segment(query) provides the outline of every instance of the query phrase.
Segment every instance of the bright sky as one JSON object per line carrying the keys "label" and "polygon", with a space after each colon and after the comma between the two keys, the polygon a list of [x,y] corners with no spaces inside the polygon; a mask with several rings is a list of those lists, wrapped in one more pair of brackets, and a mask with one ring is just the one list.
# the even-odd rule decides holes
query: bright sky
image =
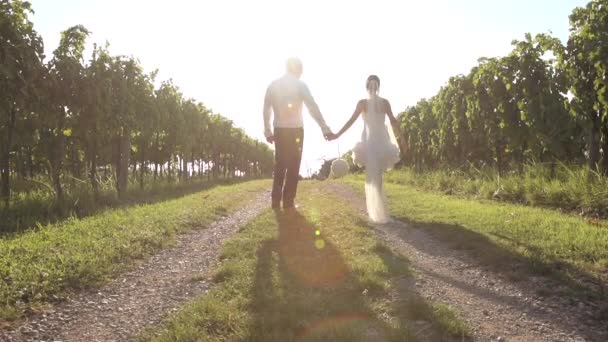
{"label": "bright sky", "polygon": [[[30,0],[35,10],[34,21],[36,30],[44,37],[47,55],[52,53],[59,41],[59,32],[73,25],[82,24],[93,32],[89,42],[103,43],[109,40],[111,53],[137,56],[148,72],[159,68],[159,80],[172,78],[186,96],[196,98],[215,111],[231,119],[252,136],[263,140],[262,106],[266,85],[283,74],[285,61],[290,56],[300,57],[304,64],[303,80],[308,84],[327,121],[334,131],[338,131],[350,116],[359,98],[365,97],[364,82],[370,73],[378,74],[381,79],[381,95],[390,100],[395,114],[422,98],[434,95],[450,76],[467,72],[475,65],[478,58],[507,55],[512,39],[522,39],[525,32],[537,33],[551,31],[564,41],[568,34],[568,16],[574,7],[586,5],[587,0],[369,0],[365,1],[351,0],[239,0]],[[361,135],[362,123],[358,123],[337,142],[326,143],[313,120],[306,114],[305,146],[301,173],[306,175],[309,168],[315,171],[323,158],[334,158],[352,147]]]}

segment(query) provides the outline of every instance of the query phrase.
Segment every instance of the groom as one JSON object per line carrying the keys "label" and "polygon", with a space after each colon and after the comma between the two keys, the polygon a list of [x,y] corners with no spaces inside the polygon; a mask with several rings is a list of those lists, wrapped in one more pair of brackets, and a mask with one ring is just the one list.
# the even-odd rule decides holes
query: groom
{"label": "groom", "polygon": [[[263,115],[266,140],[271,144],[275,143],[275,160],[272,196],[272,209],[279,209],[282,200],[284,209],[293,209],[299,177],[299,172],[302,155],[304,134],[303,129],[302,104],[304,103],[311,115],[320,127],[326,139],[334,138],[334,135],[326,123],[306,84],[299,79],[303,71],[302,61],[291,57],[287,62],[286,75],[272,82],[267,89],[264,101]],[[274,115],[273,130],[270,123],[271,111]]]}

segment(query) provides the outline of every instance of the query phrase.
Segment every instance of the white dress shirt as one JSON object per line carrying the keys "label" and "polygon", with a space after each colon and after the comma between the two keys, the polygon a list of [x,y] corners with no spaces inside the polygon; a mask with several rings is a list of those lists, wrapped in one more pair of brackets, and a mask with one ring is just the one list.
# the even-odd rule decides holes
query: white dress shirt
{"label": "white dress shirt", "polygon": [[263,118],[264,116],[264,133],[266,137],[272,136],[273,132],[270,122],[271,114],[271,110],[274,115],[273,128],[299,128],[303,127],[302,104],[305,104],[310,114],[321,128],[324,135],[331,132],[324,119],[306,84],[295,76],[288,73],[284,76],[276,80],[269,85],[267,89],[264,101]]}

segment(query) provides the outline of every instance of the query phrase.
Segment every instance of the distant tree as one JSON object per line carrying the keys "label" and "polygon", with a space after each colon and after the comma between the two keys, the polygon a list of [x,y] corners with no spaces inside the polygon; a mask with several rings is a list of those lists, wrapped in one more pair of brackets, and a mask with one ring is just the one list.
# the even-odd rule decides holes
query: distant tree
{"label": "distant tree", "polygon": [[63,199],[63,192],[61,178],[66,151],[66,139],[72,136],[73,127],[83,111],[85,104],[83,91],[85,72],[83,64],[83,54],[86,39],[89,33],[83,26],[74,26],[61,33],[61,39],[58,47],[54,52],[53,56],[48,66],[48,75],[46,85],[49,96],[47,105],[42,116],[43,128],[40,133],[45,146],[50,167],[50,177],[58,199]]}
{"label": "distant tree", "polygon": [[31,6],[28,2],[17,0],[8,1],[2,0],[0,4],[0,140],[0,195],[6,208],[9,204],[11,191],[10,183],[11,165],[11,156],[14,146],[14,141],[17,135],[22,136],[32,134],[32,132],[16,132],[18,127],[26,128],[23,122],[31,119],[31,107],[36,101],[36,96],[40,90],[36,81],[41,79],[40,74],[45,71],[42,65],[43,53],[43,46],[42,39],[34,29],[29,17],[32,12]]}
{"label": "distant tree", "polygon": [[608,82],[606,76],[608,72],[608,15],[608,0],[592,0],[584,7],[575,9],[570,17],[570,36],[565,50],[560,61],[568,76],[569,90],[573,95],[570,105],[572,111],[582,124],[586,132],[587,152],[590,166],[593,170],[597,170],[600,160],[600,149],[602,149],[603,155],[601,166],[603,172],[608,174]]}

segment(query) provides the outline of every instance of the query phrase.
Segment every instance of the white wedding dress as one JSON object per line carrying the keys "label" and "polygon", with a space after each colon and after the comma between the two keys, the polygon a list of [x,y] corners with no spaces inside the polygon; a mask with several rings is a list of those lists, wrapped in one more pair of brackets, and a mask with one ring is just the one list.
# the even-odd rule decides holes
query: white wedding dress
{"label": "white wedding dress", "polygon": [[366,180],[365,189],[367,209],[370,220],[375,223],[383,224],[390,222],[390,216],[386,197],[383,185],[383,172],[390,169],[400,160],[400,151],[393,133],[385,123],[386,115],[382,105],[385,100],[376,95],[372,95],[367,101],[367,108],[362,114],[364,125],[364,129],[361,140],[353,149],[353,159],[354,163],[366,169]]}

